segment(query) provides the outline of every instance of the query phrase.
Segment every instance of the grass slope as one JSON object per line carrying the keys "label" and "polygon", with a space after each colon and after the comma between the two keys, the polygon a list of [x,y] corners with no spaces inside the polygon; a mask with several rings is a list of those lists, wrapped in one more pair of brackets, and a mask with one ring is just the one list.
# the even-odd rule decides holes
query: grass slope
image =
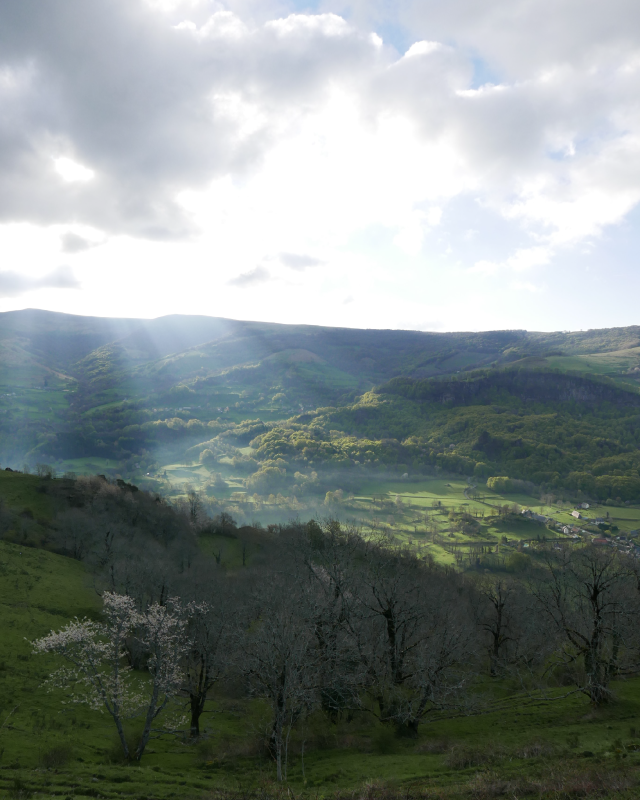
{"label": "grass slope", "polygon": [[[640,784],[640,679],[616,684],[616,702],[595,712],[582,697],[574,696],[548,704],[533,704],[513,686],[508,689],[516,695],[502,711],[469,718],[431,719],[416,739],[398,737],[363,714],[333,723],[317,711],[292,733],[286,787],[278,787],[273,783],[274,767],[263,746],[269,712],[260,702],[243,699],[228,685],[211,702],[206,738],[194,746],[180,736],[165,736],[153,740],[140,766],[120,764],[112,725],[104,715],[67,702],[60,691],[48,692],[44,680],[57,663],[51,657],[33,656],[29,642],[77,616],[97,617],[100,601],[82,564],[57,554],[0,540],[0,791],[16,799],[34,796],[89,798],[202,798],[216,796],[268,797],[288,794],[315,798],[353,792],[392,797],[423,793],[440,798],[515,796],[553,797],[564,796],[635,797]],[[429,484],[389,483],[385,489],[419,504],[439,499],[449,508],[465,497],[465,485],[442,480]],[[29,505],[42,500],[34,477],[1,473],[0,494],[8,506],[46,513],[47,509]],[[239,568],[238,542],[228,541],[231,568]],[[487,692],[498,697],[505,692],[486,683]],[[221,546],[213,537],[205,545],[207,549]]]}
{"label": "grass slope", "polygon": [[[35,791],[41,796],[171,798],[205,797],[215,792],[270,795],[279,793],[273,782],[273,766],[259,745],[267,715],[261,705],[222,696],[209,723],[210,736],[196,747],[170,737],[153,741],[140,766],[119,765],[113,733],[106,717],[78,706],[63,705],[59,692],[48,693],[42,684],[53,661],[31,655],[29,641],[75,616],[96,615],[99,603],[80,564],[60,556],[0,541],[0,638],[3,656],[0,665],[1,726],[0,731],[0,786],[9,796],[24,797]],[[539,795],[537,788],[587,784],[637,787],[640,779],[640,683],[634,680],[617,686],[618,701],[596,713],[578,696],[542,707],[513,704],[510,710],[480,717],[436,721],[425,727],[417,740],[397,738],[390,730],[372,726],[365,717],[333,725],[317,714],[292,736],[287,784],[294,793],[312,797],[368,787],[369,794],[432,790],[442,797],[495,796],[490,787],[508,784],[521,788],[517,796],[554,796],[552,791]],[[623,797],[617,788],[610,796]]]}

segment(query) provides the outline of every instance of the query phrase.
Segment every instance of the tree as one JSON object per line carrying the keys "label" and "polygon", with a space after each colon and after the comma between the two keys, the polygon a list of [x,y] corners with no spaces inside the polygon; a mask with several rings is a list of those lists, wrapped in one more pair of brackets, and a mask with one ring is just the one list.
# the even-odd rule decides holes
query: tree
{"label": "tree", "polygon": [[441,574],[438,569],[418,560],[412,553],[400,549],[393,551],[374,543],[369,545],[361,575],[351,588],[355,601],[349,623],[357,651],[365,670],[367,691],[376,703],[380,720],[404,727],[416,734],[420,723],[430,712],[452,706],[464,685],[463,671],[470,675],[474,656],[475,634],[466,604],[466,598],[452,575]]}
{"label": "tree", "polygon": [[220,533],[223,536],[230,536],[237,527],[236,521],[230,513],[222,512],[215,516],[212,521],[212,526],[216,532]]}
{"label": "tree", "polygon": [[197,492],[193,489],[188,492],[189,516],[192,525],[196,525],[198,523],[202,509],[202,502]]}
{"label": "tree", "polygon": [[562,668],[580,692],[586,694],[594,705],[601,705],[611,698],[610,682],[614,677],[633,674],[640,668],[638,622],[640,614],[634,564],[626,557],[615,550],[590,546],[577,551],[566,549],[545,553],[545,576],[532,586],[532,592],[544,613],[560,637],[561,643],[553,661],[553,666]]}
{"label": "tree", "polygon": [[276,764],[277,780],[281,782],[286,775],[289,736],[293,726],[303,713],[314,705],[317,699],[317,681],[318,659],[313,632],[312,615],[309,605],[309,598],[303,591],[273,589],[265,586],[256,621],[247,634],[243,645],[244,651],[240,667],[248,680],[253,693],[266,699],[271,706],[272,718],[269,742]]}
{"label": "tree", "polygon": [[[200,718],[205,709],[205,705],[211,690],[220,679],[228,667],[231,657],[231,644],[229,612],[220,599],[214,606],[206,602],[191,602],[183,609],[189,645],[184,654],[182,691],[188,695],[190,707],[190,735],[194,738],[200,737]],[[233,617],[237,619],[237,608]]]}
{"label": "tree", "polygon": [[513,580],[502,578],[487,577],[480,580],[477,585],[477,598],[473,605],[476,623],[480,630],[486,634],[487,648],[489,659],[489,672],[491,677],[497,677],[509,666],[524,661],[529,664],[534,660],[536,652],[541,652],[542,643],[537,635],[539,628],[531,618],[530,600],[521,584]]}
{"label": "tree", "polygon": [[[35,653],[53,653],[61,656],[73,666],[60,668],[50,676],[51,686],[73,690],[69,696],[71,702],[84,703],[97,710],[106,710],[115,724],[125,757],[140,760],[148,743],[152,724],[180,688],[180,660],[185,647],[184,624],[175,608],[153,604],[144,612],[138,612],[133,599],[129,596],[106,592],[103,596],[105,622],[76,619],[57,632],[53,632],[33,643]],[[145,687],[132,679],[132,669],[126,662],[126,641],[135,636],[145,649],[150,680]],[[127,719],[144,716],[144,727],[135,751],[131,753],[125,734],[124,723]]]}

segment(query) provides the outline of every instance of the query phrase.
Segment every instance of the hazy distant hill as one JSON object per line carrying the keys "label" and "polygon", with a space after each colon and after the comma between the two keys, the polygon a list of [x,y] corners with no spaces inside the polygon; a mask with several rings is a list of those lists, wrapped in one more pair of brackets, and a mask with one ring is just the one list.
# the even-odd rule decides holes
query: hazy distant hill
{"label": "hazy distant hill", "polygon": [[532,333],[517,330],[474,333],[435,333],[408,331],[343,328],[238,321],[213,317],[173,315],[150,320],[86,317],[30,309],[0,314],[0,337],[4,378],[17,377],[27,365],[42,375],[54,369],[82,382],[89,388],[110,386],[133,377],[140,382],[161,380],[162,385],[216,375],[232,368],[253,366],[278,353],[284,354],[274,365],[287,361],[286,352],[306,350],[328,366],[351,377],[354,385],[375,385],[396,376],[431,377],[450,374],[494,363],[508,363],[525,357],[572,363],[553,365],[591,371],[584,357],[601,355],[598,372],[611,372],[614,361],[618,374],[640,364],[640,326],[569,333]]}
{"label": "hazy distant hill", "polygon": [[[566,397],[604,397],[603,383],[591,387],[591,377],[610,378],[626,393],[637,393],[640,375],[640,326],[579,332],[533,333],[518,330],[471,333],[438,333],[276,324],[177,314],[152,320],[85,317],[34,310],[0,313],[0,463],[20,466],[25,457],[29,462],[99,457],[112,460],[128,475],[159,458],[179,458],[192,447],[221,435],[223,443],[247,444],[265,426],[297,417],[299,425],[317,408],[350,409],[360,396],[381,385],[385,396],[421,391],[411,402],[448,406],[442,392],[468,394],[470,405],[490,405],[502,378],[491,378],[491,390],[480,390],[484,382],[448,384],[449,379],[482,369],[515,367],[533,375],[521,384],[537,403],[548,387],[560,386],[552,370],[569,376],[563,384]],[[366,436],[381,439],[388,435],[392,417],[382,415],[378,431],[368,425]],[[402,436],[412,436],[412,430],[401,423]],[[227,458],[223,447],[215,457]],[[360,408],[357,414],[366,416],[370,411]],[[331,425],[322,436],[331,438]]]}

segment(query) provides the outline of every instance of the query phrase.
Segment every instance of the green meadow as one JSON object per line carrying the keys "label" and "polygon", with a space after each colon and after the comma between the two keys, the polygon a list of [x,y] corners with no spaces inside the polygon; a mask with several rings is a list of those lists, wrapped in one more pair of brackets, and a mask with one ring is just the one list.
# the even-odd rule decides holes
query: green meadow
{"label": "green meadow", "polygon": [[[633,797],[640,783],[640,682],[636,680],[615,684],[616,702],[595,712],[579,695],[543,704],[533,704],[524,696],[512,699],[501,711],[473,717],[435,718],[423,726],[417,739],[402,738],[363,715],[331,722],[318,712],[295,729],[290,740],[287,778],[283,788],[274,784],[274,767],[262,744],[269,714],[259,701],[239,700],[228,687],[211,699],[205,737],[193,744],[181,733],[155,737],[139,765],[122,765],[111,724],[104,715],[67,702],[60,691],[48,691],[45,680],[56,664],[53,658],[33,655],[29,642],[75,617],[99,615],[100,602],[82,565],[64,556],[0,541],[0,640],[3,644],[0,665],[0,787],[8,797],[91,797],[204,798],[221,791],[233,795],[328,797],[337,792],[433,793],[438,797],[493,797],[499,786],[515,788],[514,796],[558,797],[561,785],[585,797],[585,784],[600,790],[598,796]],[[607,787],[618,787],[607,795]]]}

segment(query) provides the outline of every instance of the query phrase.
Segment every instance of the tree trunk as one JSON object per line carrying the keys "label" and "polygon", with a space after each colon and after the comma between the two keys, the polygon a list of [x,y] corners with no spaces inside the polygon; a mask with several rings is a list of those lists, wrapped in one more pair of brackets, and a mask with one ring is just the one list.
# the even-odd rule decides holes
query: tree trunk
{"label": "tree trunk", "polygon": [[145,724],[142,735],[136,750],[136,760],[141,760],[143,754],[149,739],[151,730],[151,726],[158,713],[157,705],[159,692],[158,687],[154,685],[151,701],[149,705],[145,720]]}
{"label": "tree trunk", "polygon": [[190,732],[191,738],[196,738],[200,736],[200,729],[199,722],[201,714],[203,713],[206,696],[203,697],[199,694],[190,694],[190,709],[191,713]]}
{"label": "tree trunk", "polygon": [[123,750],[124,756],[128,761],[130,757],[130,754],[128,745],[122,723],[118,714],[114,713],[112,714],[117,730],[118,734]]}
{"label": "tree trunk", "polygon": [[282,764],[283,734],[282,725],[280,720],[276,720],[273,733],[275,749],[276,761],[277,781],[282,783],[283,777]]}

